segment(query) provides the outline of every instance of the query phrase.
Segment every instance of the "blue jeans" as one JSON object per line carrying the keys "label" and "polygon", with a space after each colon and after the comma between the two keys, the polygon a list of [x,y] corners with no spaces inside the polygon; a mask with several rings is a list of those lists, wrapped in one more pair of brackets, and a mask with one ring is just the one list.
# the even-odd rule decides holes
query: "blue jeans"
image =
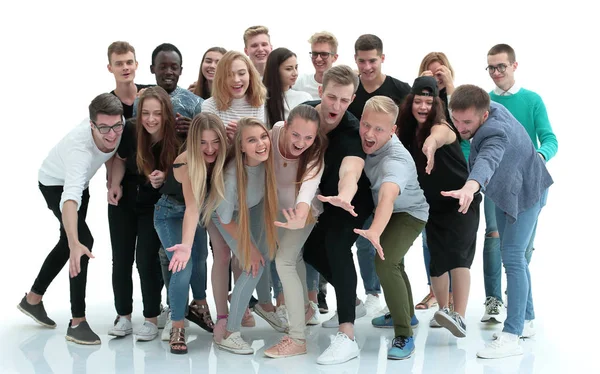
{"label": "blue jeans", "polygon": [[531,278],[525,254],[534,232],[539,214],[546,202],[547,194],[547,189],[538,202],[528,209],[517,215],[515,223],[510,223],[505,213],[496,206],[496,216],[501,242],[501,254],[507,277],[508,306],[507,315],[503,330],[505,332],[521,336],[525,320],[531,320],[535,319],[532,295]]}
{"label": "blue jeans", "polygon": [[[198,224],[195,235],[191,253],[191,259],[183,270],[171,274],[168,289],[171,311],[171,320],[180,321],[184,319],[188,300],[189,288],[191,286],[194,299],[199,300],[206,299],[206,262],[208,254],[208,250],[206,229]],[[155,206],[154,225],[163,246],[166,249],[182,242],[182,229],[185,206],[164,194]],[[172,259],[173,253],[165,250],[168,259]]]}
{"label": "blue jeans", "polygon": [[[305,262],[306,274],[306,283],[308,292],[315,291],[319,290],[319,278],[320,274],[309,264]],[[273,297],[276,298],[283,292],[283,288],[281,280],[277,272],[276,264],[273,260],[270,267],[271,277],[271,281],[273,289]]]}
{"label": "blue jeans", "polygon": [[[265,268],[269,268],[271,260],[269,259],[267,246],[264,213],[264,201],[249,209],[249,222],[251,238],[253,244],[261,253],[266,266],[259,265],[256,278],[250,273],[243,271],[234,285],[230,303],[230,312],[227,321],[226,329],[230,332],[235,332],[240,331],[241,323],[254,289],[256,289],[259,303],[270,303],[271,299],[269,281],[270,281],[269,272],[264,272]],[[234,255],[240,260],[240,249],[237,240],[230,236],[228,232],[224,229],[216,214],[213,214],[212,220]],[[231,220],[237,222],[238,211],[235,211]]]}
{"label": "blue jeans", "polygon": [[[496,216],[496,207],[492,200],[485,195],[484,202],[484,213],[486,224],[483,253],[484,283],[486,297],[492,296],[498,300],[502,301],[502,289],[501,285],[502,275],[502,260],[500,246],[500,238],[489,237],[489,234],[498,231],[498,226]],[[537,227],[537,220],[536,220],[533,231],[530,238],[524,255],[529,265],[533,251],[533,245]]]}
{"label": "blue jeans", "polygon": [[[421,232],[423,247],[423,254],[426,271],[428,284],[429,286],[431,285],[430,274],[430,270],[431,256],[427,243],[427,238],[425,229]],[[449,278],[449,291],[451,294],[452,290],[452,279],[451,274],[452,273],[448,272]]]}
{"label": "blue jeans", "polygon": [[[379,279],[375,269],[375,264],[376,250],[369,240],[361,236],[359,236],[355,243],[357,248],[357,254],[360,271],[364,286],[365,292],[368,295],[377,295],[381,294],[381,287]],[[367,230],[372,224],[374,216],[372,214],[364,223],[363,229]]]}

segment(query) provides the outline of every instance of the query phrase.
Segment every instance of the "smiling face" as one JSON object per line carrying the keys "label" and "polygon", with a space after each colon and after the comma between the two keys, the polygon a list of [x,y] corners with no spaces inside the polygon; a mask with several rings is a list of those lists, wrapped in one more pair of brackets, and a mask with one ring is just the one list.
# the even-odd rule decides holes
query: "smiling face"
{"label": "smiling face", "polygon": [[165,90],[169,94],[177,88],[178,81],[181,74],[182,73],[181,60],[178,54],[174,51],[160,51],[156,57],[154,63],[151,67],[151,72],[155,75],[157,84]]}
{"label": "smiling face", "polygon": [[116,132],[112,129],[103,135],[98,129],[99,128],[111,127],[119,124],[123,124],[121,115],[110,115],[99,113],[94,122],[90,121],[91,128],[95,143],[100,150],[107,153],[115,149],[118,141],[122,133],[122,129]]}
{"label": "smiling face", "polygon": [[283,87],[282,86],[283,91],[286,91],[294,85],[297,79],[298,75],[298,67],[297,60],[296,56],[291,56],[280,64],[279,68],[279,72],[281,80]]}
{"label": "smiling face", "polygon": [[366,107],[361,118],[359,133],[360,134],[363,151],[367,154],[371,154],[377,151],[389,141],[396,130],[396,126],[394,123],[394,117],[390,114],[382,112],[378,112]]}
{"label": "smiling face", "polygon": [[219,52],[215,51],[207,52],[202,63],[202,68],[201,66],[202,73],[204,77],[207,81],[212,82],[214,79],[215,74],[217,65],[219,61],[223,55]]}
{"label": "smiling face", "polygon": [[220,145],[220,140],[217,133],[213,130],[203,130],[201,138],[201,149],[203,153],[204,159],[207,164],[211,164],[215,162],[217,158],[219,150]]}
{"label": "smiling face", "polygon": [[135,75],[138,65],[133,52],[126,52],[128,53],[120,54],[112,53],[110,58],[110,62],[108,66],[108,70],[114,75],[117,83],[129,83],[134,81]]}
{"label": "smiling face", "polygon": [[455,126],[459,132],[462,139],[468,140],[472,138],[483,123],[487,120],[489,113],[488,111],[482,112],[478,111],[473,107],[465,110],[453,110],[451,113],[452,120]]}
{"label": "smiling face", "polygon": [[431,112],[433,106],[434,98],[431,96],[427,96],[415,95],[413,100],[412,109],[412,114],[419,124],[423,124],[426,122],[430,112]]}
{"label": "smiling face", "polygon": [[238,99],[244,97],[249,86],[250,74],[249,76],[248,67],[244,61],[240,59],[234,59],[231,64],[231,68],[229,74],[227,78],[227,86],[232,97]]}
{"label": "smiling face", "polygon": [[358,50],[355,56],[355,61],[357,65],[359,72],[361,81],[366,82],[372,82],[378,79],[381,75],[381,64],[384,62],[385,56],[384,54],[379,55],[376,49],[366,51]]}
{"label": "smiling face", "polygon": [[[313,43],[311,46],[311,50],[312,54],[311,57],[312,63],[315,69],[316,73],[322,74],[328,69],[332,67],[333,63],[337,60],[338,54],[332,55],[332,46],[328,43]],[[321,54],[325,55],[326,52],[328,57],[322,58]]]}
{"label": "smiling face", "polygon": [[284,137],[281,138],[283,142],[284,151],[284,155],[293,158],[297,158],[305,151],[312,146],[317,136],[318,127],[317,123],[300,117],[295,117],[292,122],[286,122],[285,127],[285,132]]}
{"label": "smiling face", "polygon": [[[518,64],[517,62],[510,63],[507,53],[503,52],[498,54],[492,55],[487,56],[488,67],[488,71],[490,75],[496,86],[505,91],[508,91],[515,83],[514,73],[517,68]],[[504,69],[504,72],[499,72],[501,71],[497,68]],[[495,68],[492,73],[491,67]]]}
{"label": "smiling face", "polygon": [[161,104],[159,100],[153,97],[148,97],[143,101],[142,105],[141,116],[142,120],[142,124],[144,128],[151,136],[154,141],[159,140],[162,133],[163,120],[162,113],[162,108]]}
{"label": "smiling face", "polygon": [[269,135],[265,128],[261,126],[255,125],[246,127],[241,130],[241,149],[245,156],[245,163],[249,166],[256,166],[268,159],[271,145]]}
{"label": "smiling face", "polygon": [[267,59],[272,50],[269,36],[265,34],[260,34],[248,38],[247,44],[244,51],[248,56],[254,65],[266,64]]}

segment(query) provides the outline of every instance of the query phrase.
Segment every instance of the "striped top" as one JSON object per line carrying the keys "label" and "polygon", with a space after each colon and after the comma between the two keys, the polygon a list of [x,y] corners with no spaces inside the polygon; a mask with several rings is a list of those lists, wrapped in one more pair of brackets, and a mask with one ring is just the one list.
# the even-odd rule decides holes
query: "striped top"
{"label": "striped top", "polygon": [[211,97],[202,103],[202,112],[215,113],[222,121],[226,127],[231,121],[237,121],[244,117],[253,117],[259,119],[264,125],[265,121],[265,112],[264,105],[257,107],[252,107],[245,98],[235,99],[234,98],[230,106],[227,110],[223,111],[218,110],[214,98]]}

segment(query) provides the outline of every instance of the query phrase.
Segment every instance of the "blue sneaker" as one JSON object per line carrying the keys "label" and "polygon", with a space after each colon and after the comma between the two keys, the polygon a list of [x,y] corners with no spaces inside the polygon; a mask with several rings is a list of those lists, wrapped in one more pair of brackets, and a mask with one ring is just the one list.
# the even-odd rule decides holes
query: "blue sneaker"
{"label": "blue sneaker", "polygon": [[415,348],[414,341],[414,337],[407,337],[399,336],[393,339],[392,345],[388,352],[388,359],[398,360],[409,359],[414,352]]}
{"label": "blue sneaker", "polygon": [[[392,328],[394,327],[393,320],[391,316],[391,313],[386,313],[386,314],[372,319],[372,324],[374,327],[381,328]],[[419,323],[419,322],[415,315],[413,315],[411,319],[411,327],[414,328],[418,327]]]}
{"label": "blue sneaker", "polygon": [[416,317],[416,315],[413,315],[411,319],[411,326],[413,329],[418,327],[419,323],[419,321]]}

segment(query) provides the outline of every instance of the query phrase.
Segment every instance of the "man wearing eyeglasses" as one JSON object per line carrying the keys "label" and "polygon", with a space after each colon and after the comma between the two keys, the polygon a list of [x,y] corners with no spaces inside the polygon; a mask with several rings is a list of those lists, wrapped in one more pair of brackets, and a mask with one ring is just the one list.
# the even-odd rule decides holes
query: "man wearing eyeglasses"
{"label": "man wearing eyeglasses", "polygon": [[25,314],[41,325],[50,328],[56,328],[56,323],[47,316],[42,300],[47,289],[66,263],[69,262],[71,311],[72,317],[67,330],[66,339],[79,344],[100,344],[100,338],[91,329],[86,320],[85,313],[85,297],[88,259],[94,257],[91,252],[94,239],[85,221],[89,200],[89,182],[101,166],[113,156],[120,142],[123,126],[123,107],[119,99],[110,93],[105,93],[95,97],[89,106],[89,119],[69,132],[49,153],[38,172],[39,187],[48,207],[59,221],[60,227],[60,238],[45,260],[33,285],[17,307]]}
{"label": "man wearing eyeglasses", "polygon": [[[386,60],[383,51],[383,41],[375,35],[366,34],[360,36],[355,43],[355,61],[359,71],[360,81],[355,98],[348,109],[356,118],[361,119],[365,103],[372,97],[377,95],[390,97],[398,106],[410,92],[411,88],[409,84],[382,73],[382,63]],[[356,241],[358,261],[366,295],[365,305],[367,313],[371,314],[379,312],[381,308],[379,297],[381,293],[381,286],[375,270],[374,261],[376,250],[367,239],[360,237]],[[370,216],[365,223],[365,230],[369,228],[374,216]]]}
{"label": "man wearing eyeglasses", "polygon": [[307,92],[312,96],[313,100],[320,100],[319,93],[319,87],[322,86],[324,72],[330,68],[337,61],[338,57],[337,50],[338,46],[338,42],[335,36],[328,32],[324,31],[313,34],[308,41],[311,45],[310,57],[316,73],[307,73],[299,76],[293,88],[295,90]]}
{"label": "man wearing eyeglasses", "polygon": [[[490,94],[491,100],[505,106],[511,113],[525,128],[538,154],[544,161],[548,161],[557,153],[558,143],[550,123],[544,103],[540,96],[536,93],[521,87],[516,83],[514,75],[518,66],[514,49],[506,44],[498,44],[490,49],[487,56],[488,65],[486,69],[496,86]],[[484,267],[484,281],[486,297],[485,310],[481,322],[502,322],[505,317],[505,307],[502,300],[501,282],[502,264],[499,233],[495,215],[495,204],[486,196],[484,203],[486,226],[486,232],[483,257]],[[522,337],[529,338],[535,334],[533,326],[533,310],[530,315],[526,316]],[[533,244],[537,225],[537,220],[524,256],[529,264],[533,250]]]}

